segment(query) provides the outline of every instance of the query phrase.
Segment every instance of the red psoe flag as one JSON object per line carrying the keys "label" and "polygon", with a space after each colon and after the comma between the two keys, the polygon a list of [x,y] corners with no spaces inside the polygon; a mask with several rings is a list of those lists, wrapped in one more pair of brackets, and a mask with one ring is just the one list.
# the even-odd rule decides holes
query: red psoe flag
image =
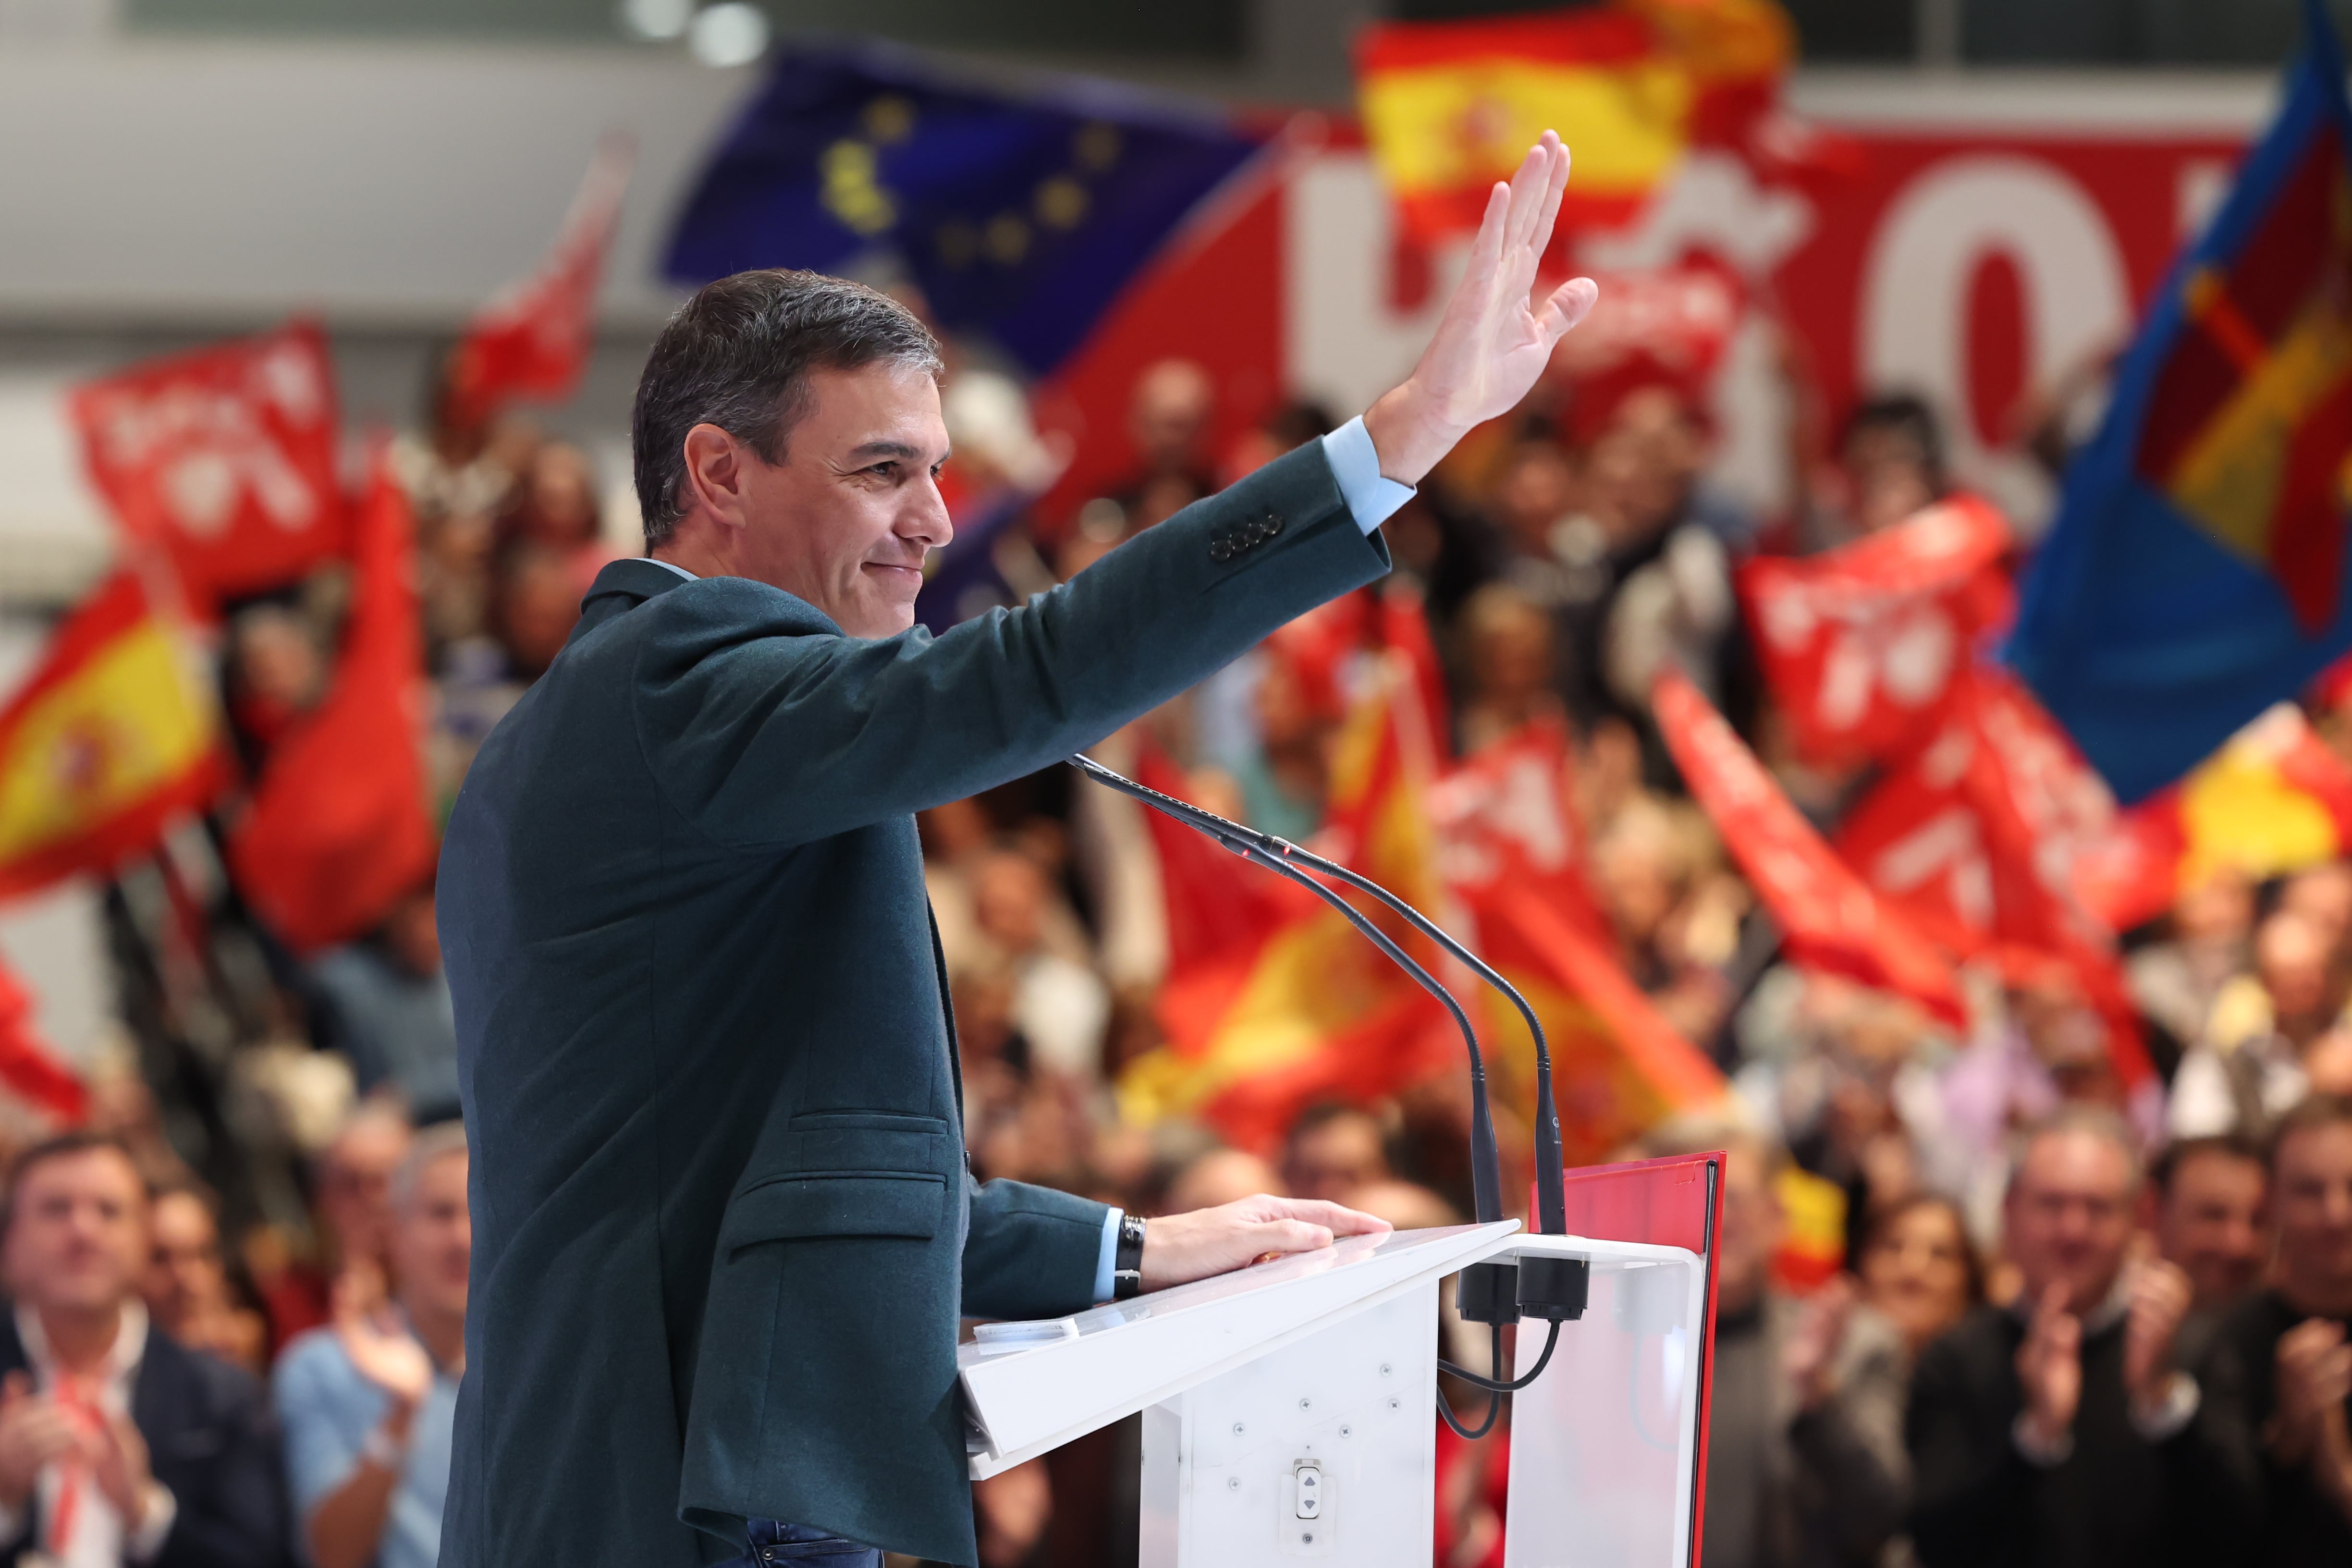
{"label": "red psoe flag", "polygon": [[1848,545],[1808,558],[1758,557],[1739,569],[1738,582],[1768,681],[1791,725],[1798,747],[1808,758],[1832,763],[1896,758],[1921,742],[1939,721],[1980,634],[2009,620],[2014,598],[1999,564],[2011,540],[2007,523],[1987,501],[1962,494],[1925,509],[1900,523]]}
{"label": "red psoe flag", "polygon": [[449,388],[462,419],[487,418],[500,404],[520,397],[560,402],[574,390],[593,343],[595,300],[634,160],[634,142],[615,133],[602,140],[555,240],[537,270],[500,291],[472,318],[456,351]]}
{"label": "red psoe flag", "polygon": [[78,873],[106,874],[124,859],[152,849],[175,818],[207,807],[228,779],[213,688],[166,590],[155,591],[140,571],[125,569],[110,577],[55,632],[40,664],[0,712],[0,898],[30,892]]}
{"label": "red psoe flag", "polygon": [[161,549],[173,560],[194,608],[292,581],[341,548],[341,508],[336,483],[337,412],[332,373],[322,331],[313,321],[298,321],[271,331],[152,361],[77,387],[69,398],[69,414],[81,437],[88,472],[129,538]]}
{"label": "red psoe flag", "polygon": [[422,641],[414,579],[413,527],[404,493],[379,451],[366,498],[354,515],[352,548],[355,585],[333,682],[324,700],[273,749],[246,812],[229,837],[227,857],[231,872],[248,901],[289,945],[306,953],[364,933],[433,871],[438,839],[428,811],[421,748],[424,677]]}
{"label": "red psoe flag", "polygon": [[1960,958],[1991,958],[2012,984],[2023,984],[2054,964],[2106,1022],[2111,1057],[2127,1089],[2150,1081],[2153,1070],[2126,995],[2111,931],[2082,904],[2082,862],[2117,835],[2113,796],[2059,727],[2015,679],[1998,668],[1977,667],[1959,681],[1943,726],[1930,742],[1889,773],[1841,826],[1838,850],[1879,893],[1903,909],[1945,951]]}
{"label": "red psoe flag", "polygon": [[0,963],[0,1085],[66,1125],[75,1125],[86,1119],[89,1091],[80,1078],[58,1059],[39,1033],[32,1016],[32,1000],[7,965]]}
{"label": "red psoe flag", "polygon": [[1932,1014],[1958,1026],[1967,1023],[1966,1005],[1951,967],[1908,921],[1835,856],[1714,708],[1680,670],[1670,667],[1660,673],[1653,689],[1654,717],[1687,785],[1717,827],[1733,857],[1780,925],[1789,958],[1801,965],[1837,973],[1912,998]]}

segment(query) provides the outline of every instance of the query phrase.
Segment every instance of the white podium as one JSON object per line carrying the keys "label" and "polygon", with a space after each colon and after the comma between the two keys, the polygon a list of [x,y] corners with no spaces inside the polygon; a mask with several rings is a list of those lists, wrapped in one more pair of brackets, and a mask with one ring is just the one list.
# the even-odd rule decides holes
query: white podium
{"label": "white podium", "polygon": [[[1709,1329],[1712,1179],[1698,1247],[1586,1237],[1520,1235],[1517,1222],[1393,1233],[1043,1322],[983,1325],[960,1352],[975,1479],[985,1478],[1133,1413],[1142,1411],[1141,1568],[1237,1568],[1317,1561],[1363,1568],[1427,1568],[1433,1544],[1439,1281],[1470,1263],[1542,1254],[1590,1260],[1590,1296],[1582,1317],[1561,1324],[1559,1345],[1541,1378],[1514,1397],[1506,1551],[1509,1568],[1687,1568],[1696,1559]],[[1517,1331],[1522,1374],[1540,1352],[1549,1324],[1527,1319]]]}

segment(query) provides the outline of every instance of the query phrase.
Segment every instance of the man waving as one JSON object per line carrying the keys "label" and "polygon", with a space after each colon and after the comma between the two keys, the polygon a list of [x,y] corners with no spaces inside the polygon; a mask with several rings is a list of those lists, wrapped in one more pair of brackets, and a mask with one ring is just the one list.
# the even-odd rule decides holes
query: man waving
{"label": "man waving", "polygon": [[856,284],[802,272],[746,272],[703,288],[659,335],[636,395],[634,462],[650,554],[604,570],[566,649],[485,743],[449,821],[437,888],[473,1158],[474,1267],[442,1562],[446,1568],[542,1562],[654,1568],[818,1556],[848,1568],[878,1549],[975,1563],[955,1358],[958,1316],[1053,1316],[1385,1226],[1337,1205],[1262,1198],[1151,1222],[1039,1187],[972,1181],[964,1155],[951,1021],[912,814],[1029,773],[1085,746],[1218,669],[1280,625],[1388,570],[1377,527],[1465,431],[1517,405],[1596,294],[1588,279],[1530,298],[1569,172],[1568,153],[1549,132],[1491,198],[1464,279],[1412,376],[1347,426],[1152,528],[1061,588],[932,637],[910,627],[925,555],[952,535],[936,480],[948,454],[933,340],[903,308]]}

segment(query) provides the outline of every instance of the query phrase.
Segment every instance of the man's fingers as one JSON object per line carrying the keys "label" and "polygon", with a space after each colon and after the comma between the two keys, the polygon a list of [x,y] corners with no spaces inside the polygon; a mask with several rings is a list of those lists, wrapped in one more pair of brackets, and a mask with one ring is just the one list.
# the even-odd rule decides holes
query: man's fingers
{"label": "man's fingers", "polygon": [[1550,148],[1557,143],[1552,132],[1546,132],[1545,138],[1531,148],[1510,180],[1509,223],[1506,239],[1509,247],[1524,246],[1533,230],[1550,173]]}
{"label": "man's fingers", "polygon": [[1301,1220],[1325,1227],[1337,1235],[1382,1234],[1393,1228],[1389,1222],[1331,1201],[1291,1198],[1268,1198],[1273,1216]]}
{"label": "man's fingers", "polygon": [[1597,302],[1599,292],[1598,285],[1592,279],[1580,277],[1569,279],[1549,297],[1539,318],[1541,327],[1549,342],[1555,342],[1586,319]]}
{"label": "man's fingers", "polygon": [[[1552,162],[1551,175],[1531,238],[1534,247],[1539,254],[1549,247],[1569,179],[1570,162],[1570,151],[1563,145],[1556,145]],[[1550,132],[1546,136],[1557,141]]]}
{"label": "man's fingers", "polygon": [[1254,1228],[1249,1250],[1253,1256],[1270,1251],[1291,1253],[1318,1250],[1332,1246],[1334,1238],[1332,1231],[1326,1226],[1300,1219],[1276,1219]]}

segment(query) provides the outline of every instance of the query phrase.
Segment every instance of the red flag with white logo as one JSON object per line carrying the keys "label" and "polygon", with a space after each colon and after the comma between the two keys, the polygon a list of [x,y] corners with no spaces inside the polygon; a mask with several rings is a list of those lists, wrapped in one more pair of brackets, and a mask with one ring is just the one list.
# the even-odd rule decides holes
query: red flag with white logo
{"label": "red flag with white logo", "polygon": [[323,334],[315,321],[294,321],[275,331],[142,363],[76,388],[69,403],[91,479],[131,538],[163,548],[174,563],[194,607],[204,610],[222,598],[268,589],[296,579],[340,550],[344,533],[336,478],[337,411],[333,378]]}
{"label": "red flag with white logo", "polygon": [[2117,837],[2116,809],[2111,795],[2060,728],[2014,678],[1996,668],[1978,667],[1958,681],[1945,721],[1929,742],[1892,770],[1841,826],[1837,847],[1872,887],[1899,906],[1955,956],[1991,958],[2014,984],[2056,963],[2107,1022],[2111,1056],[2127,1086],[2146,1082],[2151,1071],[2126,992],[2111,933],[2081,902],[2082,863]]}
{"label": "red flag with white logo", "polygon": [[634,159],[634,144],[626,136],[612,135],[603,139],[554,242],[536,271],[504,289],[472,318],[455,353],[448,387],[461,418],[477,421],[517,396],[560,402],[576,387],[594,340],[594,304]]}
{"label": "red flag with white logo", "polygon": [[1680,670],[1670,667],[1660,673],[1653,689],[1654,718],[1690,791],[1716,824],[1732,855],[1782,929],[1786,952],[1798,964],[1839,973],[1914,999],[1934,1015],[1958,1026],[1966,1022],[1966,1006],[1952,967],[1906,918],[1838,858],[1716,710]]}
{"label": "red flag with white logo", "polygon": [[2014,596],[1999,563],[2011,542],[2008,525],[1989,502],[1958,495],[1850,545],[1806,558],[1759,557],[1740,568],[1738,584],[1767,679],[1805,756],[1827,763],[1893,759],[1919,743],[1938,721],[1981,634],[2011,618]]}
{"label": "red flag with white logo", "polygon": [[1436,783],[1428,794],[1428,810],[1436,827],[1440,874],[1452,893],[1475,909],[1507,883],[1522,889],[1605,945],[1614,941],[1584,879],[1585,851],[1571,797],[1572,770],[1570,737],[1563,722],[1539,718],[1479,751]]}

